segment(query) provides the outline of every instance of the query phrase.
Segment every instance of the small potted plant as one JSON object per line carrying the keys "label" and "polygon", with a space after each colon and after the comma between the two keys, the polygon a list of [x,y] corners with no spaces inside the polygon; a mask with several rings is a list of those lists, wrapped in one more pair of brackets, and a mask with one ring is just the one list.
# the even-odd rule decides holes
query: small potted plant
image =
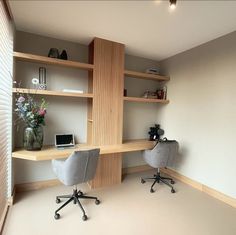
{"label": "small potted plant", "polygon": [[26,94],[26,95],[19,93],[18,93],[16,97],[16,107],[15,111],[19,118],[15,121],[23,121],[25,124],[25,126],[23,138],[23,144],[25,149],[28,150],[41,150],[43,143],[43,127],[45,124],[46,107],[47,105],[44,99],[41,100],[41,102],[36,102],[30,94]]}

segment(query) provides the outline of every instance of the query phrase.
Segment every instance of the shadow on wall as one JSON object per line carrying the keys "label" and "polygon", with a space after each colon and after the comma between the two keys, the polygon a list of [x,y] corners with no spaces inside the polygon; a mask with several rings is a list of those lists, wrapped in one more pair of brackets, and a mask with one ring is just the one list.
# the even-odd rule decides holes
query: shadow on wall
{"label": "shadow on wall", "polygon": [[184,164],[185,166],[185,163],[187,159],[188,154],[188,150],[185,146],[181,146],[179,143],[179,150],[177,156],[173,159],[174,160],[169,162],[171,163],[167,166],[174,169],[178,171]]}

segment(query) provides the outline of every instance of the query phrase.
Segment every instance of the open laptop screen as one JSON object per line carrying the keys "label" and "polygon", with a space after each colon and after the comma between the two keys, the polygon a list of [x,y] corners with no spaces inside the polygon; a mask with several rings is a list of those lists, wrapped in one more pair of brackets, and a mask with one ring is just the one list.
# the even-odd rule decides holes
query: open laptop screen
{"label": "open laptop screen", "polygon": [[63,147],[70,146],[74,146],[75,142],[74,144],[74,135],[72,134],[58,134],[56,135],[55,136],[55,143],[56,147]]}

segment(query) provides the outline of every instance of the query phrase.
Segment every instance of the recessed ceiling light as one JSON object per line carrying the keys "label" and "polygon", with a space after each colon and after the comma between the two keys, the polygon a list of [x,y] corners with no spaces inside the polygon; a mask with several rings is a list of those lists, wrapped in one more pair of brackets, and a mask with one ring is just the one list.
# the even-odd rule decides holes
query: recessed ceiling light
{"label": "recessed ceiling light", "polygon": [[170,7],[173,11],[176,7],[177,0],[170,0]]}

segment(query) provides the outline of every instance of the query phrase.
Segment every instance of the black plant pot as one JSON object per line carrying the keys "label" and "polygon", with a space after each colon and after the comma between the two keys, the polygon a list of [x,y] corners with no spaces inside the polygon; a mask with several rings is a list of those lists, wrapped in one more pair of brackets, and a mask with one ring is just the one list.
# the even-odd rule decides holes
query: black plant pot
{"label": "black plant pot", "polygon": [[60,59],[67,60],[68,58],[66,50],[63,50],[60,56]]}

